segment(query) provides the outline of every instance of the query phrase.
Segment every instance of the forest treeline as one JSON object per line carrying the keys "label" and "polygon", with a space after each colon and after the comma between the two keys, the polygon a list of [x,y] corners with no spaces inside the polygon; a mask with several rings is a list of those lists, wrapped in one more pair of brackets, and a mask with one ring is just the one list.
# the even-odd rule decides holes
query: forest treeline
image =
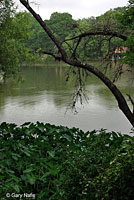
{"label": "forest treeline", "polygon": [[[127,7],[121,7],[113,9],[108,11],[102,15],[97,17],[91,17],[82,19],[74,20],[71,14],[67,13],[60,13],[56,12],[52,13],[49,20],[45,20],[45,22],[52,31],[56,37],[63,45],[66,50],[70,55],[71,49],[75,49],[76,40],[80,39],[81,40],[76,52],[75,52],[80,59],[88,61],[89,60],[94,60],[102,58],[109,58],[109,56],[119,48],[126,47],[129,51],[123,52],[126,54],[123,61],[128,64],[133,64],[134,40],[133,32],[134,22],[134,15],[133,2],[130,1],[130,5]],[[5,79],[13,75],[15,77],[19,69],[19,65],[24,61],[36,60],[38,56],[42,55],[41,58],[43,57],[43,61],[49,61],[54,59],[50,56],[52,52],[58,55],[57,49],[55,45],[37,22],[32,16],[31,14],[25,11],[23,12],[17,12],[14,4],[12,1],[8,1],[2,0],[0,3],[0,13],[1,17],[0,30],[1,35],[0,42],[0,71],[4,78]],[[77,38],[73,40],[69,40],[69,39],[86,32],[98,32],[102,32],[100,31],[106,32],[111,31],[118,32],[118,34],[122,33],[127,36],[128,35],[130,36],[125,42],[120,39],[116,37],[112,37],[101,35],[92,35],[83,39]],[[48,51],[50,53],[48,56]]]}
{"label": "forest treeline", "polygon": [[[71,40],[66,45],[66,40],[68,41],[69,39],[86,32],[111,31],[117,31],[118,33],[122,33],[127,35],[130,30],[128,30],[128,25],[132,25],[131,23],[124,20],[126,9],[125,7],[121,7],[108,11],[102,15],[97,17],[91,17],[82,19],[74,20],[71,14],[67,13],[60,13],[56,12],[52,13],[49,20],[44,20],[47,25],[54,34],[57,39],[61,42],[66,49],[73,49],[76,42]],[[24,12],[20,12],[22,13],[17,13],[15,17],[22,22],[24,22],[23,26],[27,35],[26,40],[22,40],[22,44],[32,52],[40,52],[45,54],[45,51],[49,52],[48,51],[56,53],[57,49],[54,44],[38,23],[33,17],[30,13]],[[94,59],[98,59],[104,57],[108,55],[109,51],[114,51],[115,49],[125,45],[130,48],[130,44],[124,44],[121,39],[113,37],[109,38],[109,44],[107,41],[108,36],[100,35],[91,35],[90,38],[88,37],[82,40],[77,50],[77,54],[79,55],[80,59],[85,59],[89,60]]]}

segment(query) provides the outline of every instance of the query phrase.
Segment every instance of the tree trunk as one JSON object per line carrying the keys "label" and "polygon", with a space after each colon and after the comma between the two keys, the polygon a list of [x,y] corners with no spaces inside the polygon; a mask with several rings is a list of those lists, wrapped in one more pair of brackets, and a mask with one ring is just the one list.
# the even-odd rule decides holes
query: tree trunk
{"label": "tree trunk", "polygon": [[[61,45],[59,41],[58,41],[50,30],[39,15],[35,13],[35,12],[30,6],[27,2],[26,0],[20,0],[20,1],[29,11],[35,18],[45,31],[57,47],[61,55],[62,60],[66,63],[70,65],[82,68],[87,70],[92,73],[100,79],[110,90],[116,99],[118,103],[118,106],[127,118],[134,128],[134,113],[132,112],[131,111],[124,97],[120,91],[113,82],[109,79],[100,71],[96,68],[88,64],[85,64],[77,60],[68,58],[66,53],[64,49]],[[118,33],[109,33],[97,32],[99,33],[94,33],[94,35],[100,35],[98,34],[105,35],[112,35],[123,39],[126,40],[126,36],[119,35]],[[85,37],[83,33],[81,37]],[[89,35],[91,35],[86,33],[85,36]]]}

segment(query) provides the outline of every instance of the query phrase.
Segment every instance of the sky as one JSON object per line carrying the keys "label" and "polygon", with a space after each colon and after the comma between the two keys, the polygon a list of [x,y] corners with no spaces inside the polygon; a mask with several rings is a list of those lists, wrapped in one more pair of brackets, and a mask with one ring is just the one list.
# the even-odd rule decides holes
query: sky
{"label": "sky", "polygon": [[[73,19],[77,19],[88,18],[92,16],[94,16],[95,17],[100,15],[111,9],[118,7],[126,6],[128,4],[128,0],[29,0],[30,4],[40,16],[44,19],[49,19],[52,13],[55,12],[62,12],[60,13],[66,12],[70,13],[73,17]],[[14,0],[14,1],[18,6],[19,10],[23,10],[24,8],[19,1],[20,0]],[[31,2],[35,2],[35,4],[33,3]]]}

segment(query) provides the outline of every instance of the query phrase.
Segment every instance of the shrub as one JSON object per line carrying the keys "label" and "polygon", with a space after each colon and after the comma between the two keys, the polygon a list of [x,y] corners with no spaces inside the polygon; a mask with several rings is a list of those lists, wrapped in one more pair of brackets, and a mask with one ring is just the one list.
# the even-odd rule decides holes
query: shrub
{"label": "shrub", "polygon": [[133,199],[133,183],[132,178],[134,174],[134,151],[133,144],[134,140],[133,137],[119,134],[114,132],[108,133],[104,130],[87,132],[86,133],[76,128],[70,129],[66,127],[40,123],[38,121],[36,124],[30,123],[25,123],[19,127],[15,124],[8,124],[4,122],[0,126],[0,198],[4,200],[6,199],[6,193],[27,194],[34,193],[37,200],[69,200],[73,199],[84,200],[100,200],[104,199],[107,200],[122,199],[124,200]]}

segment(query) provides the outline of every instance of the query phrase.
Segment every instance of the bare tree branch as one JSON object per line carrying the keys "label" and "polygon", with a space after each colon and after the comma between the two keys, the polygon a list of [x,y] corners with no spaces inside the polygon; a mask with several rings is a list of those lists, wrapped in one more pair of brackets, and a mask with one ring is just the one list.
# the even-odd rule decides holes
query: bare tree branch
{"label": "bare tree branch", "polygon": [[72,55],[73,58],[77,58],[76,57],[75,54],[76,56],[76,51],[80,43],[82,38],[80,36],[78,40],[75,48]]}
{"label": "bare tree branch", "polygon": [[68,44],[65,40],[65,43],[68,47],[69,48],[71,53],[73,52],[73,49],[70,44]]}
{"label": "bare tree branch", "polygon": [[64,40],[66,41],[73,40],[74,39],[81,38],[89,36],[94,36],[99,35],[108,36],[117,37],[125,41],[127,40],[127,36],[123,35],[122,34],[118,32],[104,31],[99,31],[97,32],[91,32],[83,33],[77,36],[73,37],[69,39]]}

